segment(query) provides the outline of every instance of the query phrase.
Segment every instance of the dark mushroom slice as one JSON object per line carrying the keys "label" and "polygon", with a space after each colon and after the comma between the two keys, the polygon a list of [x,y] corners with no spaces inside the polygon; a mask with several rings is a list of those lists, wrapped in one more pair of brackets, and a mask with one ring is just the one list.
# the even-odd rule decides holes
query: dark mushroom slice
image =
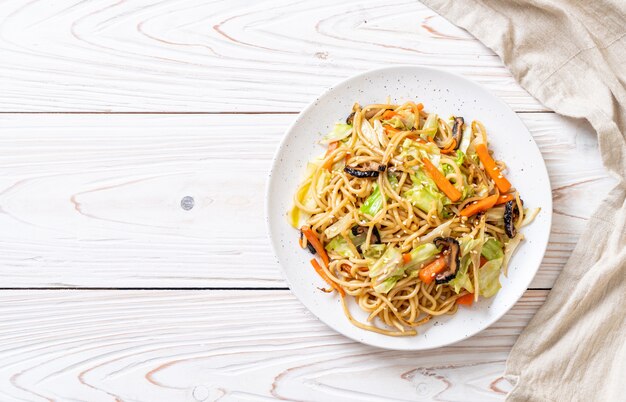
{"label": "dark mushroom slice", "polygon": [[[365,240],[365,236],[367,235],[368,227],[356,225],[351,228],[351,232],[355,240],[356,238],[362,238],[362,242],[357,245],[358,249]],[[381,238],[378,230],[376,226],[374,226],[372,232],[370,240],[370,244],[381,244]]]}
{"label": "dark mushroom slice", "polygon": [[459,146],[461,141],[464,122],[464,121],[463,117],[456,117],[454,121],[454,124],[452,130],[452,135],[456,143],[454,150],[457,150]]}
{"label": "dark mushroom slice", "polygon": [[349,115],[346,119],[346,123],[352,125],[354,120],[355,113],[353,110],[353,112],[349,114]]}
{"label": "dark mushroom slice", "polygon": [[377,164],[370,161],[366,166],[362,167],[355,167],[345,166],[344,171],[354,177],[361,178],[367,178],[378,177],[380,172],[384,172],[386,169],[386,165]]}
{"label": "dark mushroom slice", "polygon": [[504,227],[506,235],[510,238],[514,238],[517,233],[515,226],[515,222],[519,216],[519,209],[515,200],[511,200],[505,203],[504,220]]}
{"label": "dark mushroom slice", "polygon": [[[311,253],[315,255],[316,254],[316,250],[315,249],[312,245],[311,243],[307,242],[307,248]],[[304,239],[304,236],[302,230],[300,230],[300,237],[301,243]]]}
{"label": "dark mushroom slice", "polygon": [[455,278],[458,269],[460,265],[460,245],[457,240],[451,237],[437,237],[434,241],[435,246],[442,249],[442,253],[445,258],[447,267],[445,271],[440,273],[435,276],[435,280],[436,284],[441,284],[446,283]]}

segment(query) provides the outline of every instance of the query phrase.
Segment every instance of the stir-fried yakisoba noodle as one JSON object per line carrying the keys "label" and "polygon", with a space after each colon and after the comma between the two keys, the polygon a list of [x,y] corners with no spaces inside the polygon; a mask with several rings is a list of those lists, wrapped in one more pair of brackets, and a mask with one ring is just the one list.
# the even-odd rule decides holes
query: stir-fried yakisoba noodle
{"label": "stir-fried yakisoba noodle", "polygon": [[[517,230],[533,219],[538,210],[525,210],[520,196],[504,176],[505,163],[493,159],[488,148],[487,132],[481,123],[454,116],[444,120],[434,113],[426,113],[421,104],[407,102],[401,105],[389,104],[355,105],[345,122],[338,123],[320,142],[327,147],[326,153],[308,164],[305,178],[294,196],[294,208],[288,213],[292,225],[300,230],[300,244],[314,254],[310,264],[330,286],[325,292],[338,291],[348,320],[360,328],[395,336],[416,334],[415,328],[434,316],[456,313],[459,304],[470,305],[480,297],[493,297],[501,287],[499,277],[523,237]],[[359,307],[369,314],[366,324],[352,318],[345,299],[348,295],[354,297]]]}

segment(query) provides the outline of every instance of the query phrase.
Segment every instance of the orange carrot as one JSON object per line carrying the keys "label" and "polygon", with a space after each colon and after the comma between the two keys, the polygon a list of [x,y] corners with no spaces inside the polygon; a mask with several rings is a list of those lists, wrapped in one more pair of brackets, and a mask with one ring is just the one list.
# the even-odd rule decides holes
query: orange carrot
{"label": "orange carrot", "polygon": [[495,204],[496,205],[504,204],[505,203],[511,200],[514,200],[515,198],[513,193],[508,193],[510,194],[501,194]]}
{"label": "orange carrot", "polygon": [[398,114],[392,110],[387,110],[382,114],[382,118],[385,120],[388,120],[392,118]]}
{"label": "orange carrot", "polygon": [[474,295],[473,293],[469,293],[456,299],[456,303],[462,305],[466,305],[470,306],[473,304],[474,300]]}
{"label": "orange carrot", "polygon": [[407,254],[403,254],[403,256],[402,256],[404,264],[408,264],[411,260],[411,256],[410,253],[405,253]]}
{"label": "orange carrot", "polygon": [[440,151],[444,154],[449,154],[454,153],[456,145],[456,143],[457,143],[455,139],[453,139],[451,144],[446,148]]}
{"label": "orange carrot", "polygon": [[508,192],[511,187],[511,183],[504,177],[500,170],[497,166],[495,162],[489,154],[487,147],[483,142],[475,147],[477,154],[485,169],[489,175],[495,183],[502,194]]}
{"label": "orange carrot", "polygon": [[326,266],[328,266],[330,261],[325,249],[317,237],[309,227],[303,226],[301,230],[303,234],[307,239],[307,240],[313,247],[319,255]]}
{"label": "orange carrot", "polygon": [[485,211],[489,209],[494,206],[498,198],[498,195],[494,194],[483,199],[469,203],[464,209],[460,211],[460,215],[463,216],[469,217],[476,214],[476,213]]}
{"label": "orange carrot", "polygon": [[428,158],[424,157],[422,161],[424,165],[425,169],[428,174],[434,181],[439,189],[445,193],[451,201],[455,202],[459,200],[462,195],[446,178],[432,163]]}
{"label": "orange carrot", "polygon": [[[338,148],[339,144],[339,141],[336,141],[329,143],[327,152],[326,153],[326,157],[328,157],[334,150]],[[324,163],[322,167],[325,169],[330,171],[332,167],[333,161],[332,157]]]}
{"label": "orange carrot", "polygon": [[437,274],[445,270],[446,266],[446,258],[443,256],[441,256],[425,267],[421,269],[418,275],[421,281],[427,284],[431,284]]}
{"label": "orange carrot", "polygon": [[385,124],[383,127],[387,135],[388,134],[394,134],[398,132],[399,132],[399,130],[389,125]]}
{"label": "orange carrot", "polygon": [[314,268],[317,273],[334,289],[343,297],[345,294],[344,290],[337,284],[329,278],[316,259],[311,259],[310,262]]}

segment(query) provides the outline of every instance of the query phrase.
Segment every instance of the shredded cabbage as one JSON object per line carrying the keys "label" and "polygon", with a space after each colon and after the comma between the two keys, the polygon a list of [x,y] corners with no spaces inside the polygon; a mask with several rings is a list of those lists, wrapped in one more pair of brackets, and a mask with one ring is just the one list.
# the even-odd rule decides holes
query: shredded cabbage
{"label": "shredded cabbage", "polygon": [[490,237],[485,242],[482,248],[481,253],[487,260],[502,259],[504,256],[503,247],[502,243],[494,238]]}
{"label": "shredded cabbage", "polygon": [[333,130],[324,136],[320,142],[322,144],[329,144],[327,143],[338,141],[348,137],[353,132],[353,126],[349,124],[340,123],[336,123],[333,128]]}
{"label": "shredded cabbage", "polygon": [[438,128],[438,115],[434,113],[430,113],[424,123],[422,130],[426,137],[428,137],[424,139],[432,138],[436,135]]}
{"label": "shredded cabbage", "polygon": [[402,161],[420,160],[423,158],[428,158],[435,166],[439,166],[441,155],[440,150],[435,143],[422,143],[406,138],[402,143],[400,147],[400,152],[397,158]]}
{"label": "shredded cabbage", "polygon": [[381,210],[383,202],[382,201],[382,195],[380,191],[379,187],[376,182],[373,186],[373,191],[363,203],[359,209],[362,213],[373,217]]}
{"label": "shredded cabbage", "polygon": [[[383,204],[382,195],[379,188],[378,183],[373,184],[373,191],[363,203],[359,209],[361,213],[374,217],[381,209]],[[394,190],[397,188],[398,182],[397,178],[391,174],[387,176],[391,186]]]}
{"label": "shredded cabbage", "polygon": [[377,134],[373,127],[372,126],[367,120],[368,119],[363,119],[361,127],[361,132],[366,139],[373,145],[376,147],[380,147],[380,143],[378,139]]}
{"label": "shredded cabbage", "polygon": [[514,238],[505,243],[504,252],[503,271],[506,277],[508,269],[508,264],[510,260],[516,249],[524,238],[523,234],[518,233]]}
{"label": "shredded cabbage", "polygon": [[334,253],[346,258],[352,258],[356,257],[353,252],[349,246],[347,241],[341,236],[337,236],[330,241],[326,246],[325,249],[330,252],[334,252]]}
{"label": "shredded cabbage", "polygon": [[461,257],[465,256],[466,255],[478,245],[481,241],[480,239],[475,239],[470,236],[466,235],[459,239],[459,240],[461,251]]}
{"label": "shredded cabbage", "polygon": [[460,166],[463,164],[465,157],[465,153],[459,149],[457,149],[456,153],[456,157],[454,160],[457,165]]}
{"label": "shredded cabbage", "polygon": [[501,266],[503,262],[503,258],[500,258],[491,260],[484,264],[478,271],[478,278],[480,293],[480,295],[488,298],[494,296],[498,292],[501,287],[501,284],[499,280]]}
{"label": "shredded cabbage", "polygon": [[450,232],[450,226],[454,220],[451,219],[435,228],[431,232],[424,236],[420,237],[419,244],[432,243],[436,237],[444,237],[449,236]]}
{"label": "shredded cabbage", "polygon": [[387,141],[385,132],[383,127],[380,121],[375,119],[374,124],[374,131],[380,144],[386,144]]}
{"label": "shredded cabbage", "polygon": [[402,258],[402,253],[396,248],[392,246],[389,246],[380,258],[370,267],[369,274],[370,278],[376,278],[377,282],[380,282],[390,277],[401,275],[405,269],[401,266]]}
{"label": "shredded cabbage", "polygon": [[418,169],[411,176],[413,186],[402,195],[411,202],[411,204],[425,212],[429,213],[434,207],[440,215],[441,214],[444,206],[450,203],[449,199],[441,192],[437,188],[433,180],[420,169]]}
{"label": "shredded cabbage", "polygon": [[441,213],[443,208],[443,200],[444,196],[438,191],[434,191],[429,188],[422,185],[417,185],[404,192],[403,197],[408,199],[411,203],[413,205],[428,214],[433,208],[439,213]]}
{"label": "shredded cabbage", "polygon": [[412,112],[406,111],[401,111],[391,118],[392,119],[383,120],[383,123],[393,127],[397,129],[404,130],[412,130],[415,126],[415,116]]}
{"label": "shredded cabbage", "polygon": [[397,282],[401,277],[402,276],[395,276],[386,279],[380,283],[377,284],[373,287],[376,292],[385,294],[389,292],[395,285]]}
{"label": "shredded cabbage", "polygon": [[349,228],[352,220],[352,216],[349,212],[341,218],[336,222],[327,228],[324,232],[326,238],[331,239],[338,235]]}
{"label": "shredded cabbage", "polygon": [[531,223],[535,218],[538,214],[540,212],[541,208],[535,208],[531,210],[525,208],[524,211],[524,218],[521,223],[520,227],[523,227]]}
{"label": "shredded cabbage", "polygon": [[472,282],[469,277],[468,270],[471,260],[470,256],[468,255],[461,259],[461,264],[459,269],[456,274],[455,278],[449,282],[449,286],[453,287],[454,290],[457,294],[460,293],[461,289],[465,289],[472,294],[474,291],[474,287]]}
{"label": "shredded cabbage", "polygon": [[410,272],[416,268],[419,268],[421,264],[426,263],[439,253],[441,251],[432,243],[427,243],[418,246],[410,252],[411,260],[403,267],[406,272]]}
{"label": "shredded cabbage", "polygon": [[493,207],[486,211],[486,220],[489,221],[496,221],[496,222],[504,219],[505,205],[500,205],[502,206]]}
{"label": "shredded cabbage", "polygon": [[370,260],[374,260],[375,261],[370,261],[372,264],[377,260],[384,254],[386,247],[384,244],[371,244],[367,249],[363,251],[363,254],[366,259]]}

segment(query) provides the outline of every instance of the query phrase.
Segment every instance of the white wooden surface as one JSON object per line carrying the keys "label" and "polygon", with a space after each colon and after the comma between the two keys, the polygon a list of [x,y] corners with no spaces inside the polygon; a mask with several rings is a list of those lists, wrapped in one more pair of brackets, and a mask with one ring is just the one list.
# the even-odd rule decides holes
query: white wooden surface
{"label": "white wooden surface", "polygon": [[[596,205],[612,185],[601,165],[594,133],[586,123],[553,115],[519,87],[493,52],[416,1],[391,4],[372,1],[326,2],[264,1],[105,1],[0,2],[0,278],[0,401],[19,401],[260,401],[271,400],[352,401],[431,400],[454,401],[501,401],[510,386],[501,376],[508,351],[523,327],[542,303]],[[484,84],[517,110],[541,148],[552,180],[555,212],[551,240],[541,268],[525,297],[498,323],[475,337],[451,347],[423,353],[386,352],[357,344],[333,332],[308,314],[286,288],[266,238],[263,217],[265,179],[275,147],[296,112],[328,86],[359,71],[401,63],[430,65],[453,71]],[[185,212],[180,204],[184,195],[195,198],[194,208]]]}

